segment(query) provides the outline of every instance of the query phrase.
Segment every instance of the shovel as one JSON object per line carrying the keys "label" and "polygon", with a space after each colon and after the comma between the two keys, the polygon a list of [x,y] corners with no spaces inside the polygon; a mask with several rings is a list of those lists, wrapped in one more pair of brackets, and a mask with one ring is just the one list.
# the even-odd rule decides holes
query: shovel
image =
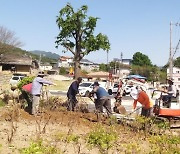
{"label": "shovel", "polygon": [[136,109],[132,112],[126,115],[127,116],[129,116],[138,110],[142,108],[142,106]]}

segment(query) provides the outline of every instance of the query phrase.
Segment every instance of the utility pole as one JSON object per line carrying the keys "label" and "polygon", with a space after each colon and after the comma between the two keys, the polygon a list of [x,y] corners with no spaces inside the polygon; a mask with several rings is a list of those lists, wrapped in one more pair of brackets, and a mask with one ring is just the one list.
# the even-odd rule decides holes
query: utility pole
{"label": "utility pole", "polygon": [[170,23],[170,48],[169,61],[169,74],[170,78],[172,78],[173,70],[173,64],[172,51],[172,20]]}
{"label": "utility pole", "polygon": [[122,51],[120,55],[119,66],[119,78],[120,76],[120,65],[122,62],[123,55]]}
{"label": "utility pole", "polygon": [[180,26],[180,23],[177,23],[173,24],[171,20],[170,25],[170,47],[169,62],[169,77],[172,78],[173,74],[173,58],[178,48],[180,41],[179,39],[179,41],[173,54],[172,43],[172,26],[175,25],[176,26]]}
{"label": "utility pole", "polygon": [[116,69],[117,71],[116,66],[116,59],[115,61],[115,69],[114,73],[116,76]]}
{"label": "utility pole", "polygon": [[40,70],[41,62],[41,54],[40,52],[39,63],[39,68]]}

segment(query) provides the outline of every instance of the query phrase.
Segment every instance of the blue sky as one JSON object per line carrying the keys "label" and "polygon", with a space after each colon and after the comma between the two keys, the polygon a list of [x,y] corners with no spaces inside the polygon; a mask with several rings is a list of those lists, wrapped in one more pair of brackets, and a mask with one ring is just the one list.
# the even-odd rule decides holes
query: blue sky
{"label": "blue sky", "polygon": [[[168,62],[170,43],[170,20],[174,23],[180,22],[180,0],[68,0],[25,0],[0,0],[0,25],[5,27],[15,32],[17,37],[25,44],[21,49],[28,50],[40,50],[54,52],[63,55],[71,55],[70,53],[64,54],[61,47],[58,49],[55,48],[55,38],[58,34],[58,29],[56,23],[56,18],[60,9],[62,9],[69,1],[75,9],[79,8],[83,5],[88,5],[88,16],[92,16],[101,18],[97,21],[96,34],[100,32],[107,35],[111,44],[111,49],[109,53],[109,62],[114,58],[120,58],[120,54],[122,51],[124,59],[131,59],[134,53],[141,52],[149,57],[153,64],[160,66],[164,65]],[[102,63],[101,62],[107,63],[107,56],[105,51],[98,51],[89,54],[86,58],[94,62]],[[180,33],[179,31],[180,27],[173,25],[172,36],[172,47],[175,48],[180,38]],[[174,57],[180,57],[179,50]]]}

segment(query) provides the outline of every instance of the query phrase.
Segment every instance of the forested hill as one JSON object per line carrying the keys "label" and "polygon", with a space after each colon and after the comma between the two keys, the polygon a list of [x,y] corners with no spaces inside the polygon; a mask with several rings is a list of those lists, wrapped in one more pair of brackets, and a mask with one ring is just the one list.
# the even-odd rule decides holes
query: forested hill
{"label": "forested hill", "polygon": [[[0,43],[0,54],[6,54],[10,55],[8,54],[15,55],[23,55],[25,54],[31,56],[33,60],[39,60],[40,56],[36,54],[30,52],[22,49],[21,48],[17,48],[9,45]],[[49,63],[53,62],[57,62],[57,58],[52,58],[45,55],[41,56],[41,62],[49,62]]]}
{"label": "forested hill", "polygon": [[55,53],[43,51],[37,50],[33,50],[35,51],[29,51],[29,52],[37,55],[41,55],[42,58],[44,56],[47,57],[54,59],[59,59],[60,55],[59,55]]}

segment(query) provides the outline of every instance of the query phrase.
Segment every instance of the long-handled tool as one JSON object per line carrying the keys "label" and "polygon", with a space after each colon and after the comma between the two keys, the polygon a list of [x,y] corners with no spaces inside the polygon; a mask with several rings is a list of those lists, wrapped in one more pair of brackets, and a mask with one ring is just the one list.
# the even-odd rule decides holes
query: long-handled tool
{"label": "long-handled tool", "polygon": [[135,109],[135,110],[125,116],[129,116],[143,107],[143,106],[140,107]]}

